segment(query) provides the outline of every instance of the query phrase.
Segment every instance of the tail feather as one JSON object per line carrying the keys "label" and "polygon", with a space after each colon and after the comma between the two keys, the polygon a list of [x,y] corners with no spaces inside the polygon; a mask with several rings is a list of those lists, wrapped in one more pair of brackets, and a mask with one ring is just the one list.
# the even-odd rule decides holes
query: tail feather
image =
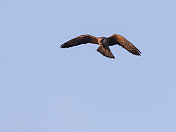
{"label": "tail feather", "polygon": [[110,58],[115,58],[111,51],[109,50],[111,49],[106,49],[101,46],[99,46],[97,50],[99,52],[103,55]]}

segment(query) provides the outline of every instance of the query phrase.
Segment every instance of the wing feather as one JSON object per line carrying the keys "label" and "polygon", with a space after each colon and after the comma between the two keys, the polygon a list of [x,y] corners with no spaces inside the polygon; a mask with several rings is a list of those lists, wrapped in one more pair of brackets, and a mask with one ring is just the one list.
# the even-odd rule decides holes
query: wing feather
{"label": "wing feather", "polygon": [[109,43],[110,45],[114,45],[117,44],[121,46],[127,50],[131,53],[135,55],[136,55],[140,56],[141,54],[141,52],[130,42],[122,36],[117,34],[115,34],[111,36],[107,39],[109,39]]}
{"label": "wing feather", "polygon": [[98,39],[96,37],[89,35],[82,35],[80,36],[79,36],[68,41],[61,45],[61,48],[67,48],[75,46],[82,44],[91,43],[98,44]]}

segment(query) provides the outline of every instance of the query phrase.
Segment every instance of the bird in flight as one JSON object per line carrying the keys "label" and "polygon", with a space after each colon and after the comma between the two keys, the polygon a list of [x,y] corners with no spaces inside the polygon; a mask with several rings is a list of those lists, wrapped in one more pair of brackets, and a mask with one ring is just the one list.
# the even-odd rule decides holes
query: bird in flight
{"label": "bird in flight", "polygon": [[98,37],[98,38],[91,35],[82,35],[72,39],[66,42],[59,47],[63,48],[67,48],[80,45],[83,44],[89,43],[98,44],[99,46],[97,50],[99,52],[103,55],[109,58],[115,58],[111,51],[109,47],[117,44],[117,45],[121,46],[127,50],[134,55],[140,56],[141,54],[141,52],[130,42],[122,36],[117,34],[115,34],[111,36],[107,38],[108,37]]}

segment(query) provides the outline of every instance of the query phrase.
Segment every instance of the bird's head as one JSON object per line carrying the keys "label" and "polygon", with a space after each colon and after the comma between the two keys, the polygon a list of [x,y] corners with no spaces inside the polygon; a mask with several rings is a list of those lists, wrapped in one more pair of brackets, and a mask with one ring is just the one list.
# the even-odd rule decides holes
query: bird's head
{"label": "bird's head", "polygon": [[103,37],[99,37],[98,40],[99,43],[101,43],[107,38]]}

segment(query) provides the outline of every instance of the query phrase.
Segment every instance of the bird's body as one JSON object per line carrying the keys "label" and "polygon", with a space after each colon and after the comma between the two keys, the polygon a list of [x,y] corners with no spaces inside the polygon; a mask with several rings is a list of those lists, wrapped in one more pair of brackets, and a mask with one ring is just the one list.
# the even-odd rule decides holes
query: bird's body
{"label": "bird's body", "polygon": [[67,48],[75,46],[82,44],[91,43],[100,45],[99,46],[97,50],[99,52],[103,55],[110,58],[115,58],[111,51],[110,52],[109,46],[112,46],[118,44],[120,46],[121,46],[127,50],[131,53],[135,55],[136,55],[140,56],[141,52],[130,42],[122,36],[117,34],[115,34],[107,38],[105,37],[97,37],[99,38],[89,35],[82,35],[70,40],[65,43],[61,45],[61,48]]}

